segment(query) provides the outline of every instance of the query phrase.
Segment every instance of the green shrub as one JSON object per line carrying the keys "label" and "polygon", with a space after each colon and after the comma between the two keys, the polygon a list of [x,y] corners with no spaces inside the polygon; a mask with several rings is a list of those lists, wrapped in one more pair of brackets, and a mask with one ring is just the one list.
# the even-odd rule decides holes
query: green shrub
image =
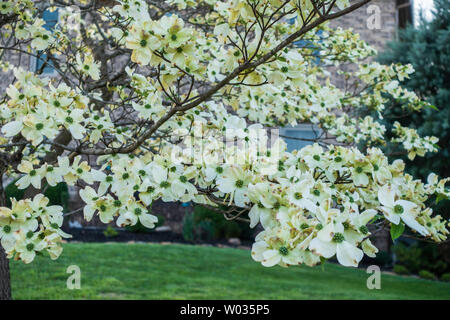
{"label": "green shrub", "polygon": [[405,266],[396,264],[395,266],[394,264],[393,271],[397,274],[402,275],[406,275],[410,274],[410,272]]}
{"label": "green shrub", "polygon": [[374,264],[381,266],[390,266],[392,263],[392,255],[388,252],[384,251],[380,251],[376,256],[377,257],[373,258]]}
{"label": "green shrub", "polygon": [[444,273],[441,277],[440,279],[441,281],[450,282],[450,273]]}
{"label": "green shrub", "polygon": [[396,257],[396,261],[402,265],[407,267],[411,272],[416,273],[421,269],[421,261],[420,261],[422,253],[421,249],[414,245],[409,247],[404,244],[400,242],[394,246],[394,250]]}
{"label": "green shrub", "polygon": [[215,230],[213,222],[210,220],[196,220],[199,219],[195,216],[195,212],[191,213],[186,213],[183,219],[183,228],[182,230],[183,234],[183,238],[187,241],[206,240],[210,240],[215,239]]}
{"label": "green shrub", "polygon": [[449,272],[449,265],[442,257],[439,251],[439,247],[434,244],[418,242],[408,246],[401,242],[400,242],[394,246],[394,251],[396,255],[396,261],[397,263],[407,267],[410,272],[417,274],[421,270],[428,270],[433,273],[439,275]]}
{"label": "green shrub", "polygon": [[234,220],[226,220],[223,215],[215,211],[196,204],[193,213],[185,215],[183,222],[183,236],[186,241],[205,240],[212,240],[232,238],[234,237],[244,239],[251,239],[252,231],[249,227],[248,223],[246,223]]}
{"label": "green shrub", "polygon": [[59,205],[63,207],[65,213],[68,209],[69,196],[68,187],[66,183],[65,182],[61,182],[54,186],[50,186],[45,190],[44,194],[48,199],[49,197],[50,205]]}
{"label": "green shrub", "polygon": [[[131,225],[126,226],[125,229],[130,232],[137,233],[146,233],[150,232],[155,229],[151,229],[150,229],[141,224],[139,220],[135,225],[131,226]],[[155,225],[155,228],[156,228],[163,225],[165,221],[165,220],[164,216],[160,215],[156,215],[158,219],[158,221]]]}
{"label": "green shrub", "polygon": [[[50,186],[46,187],[46,183],[42,188],[45,189],[44,194],[49,200],[49,205],[59,205],[63,207],[64,212],[67,212],[68,208],[69,196],[67,184],[65,182],[61,182],[54,186]],[[25,189],[18,189],[15,183],[17,180],[12,181],[5,189],[6,199],[6,205],[11,208],[11,203],[10,198],[14,198],[17,200],[23,199],[25,193]]]}
{"label": "green shrub", "polygon": [[436,278],[436,276],[431,272],[426,270],[423,270],[419,271],[419,276],[424,279],[433,280],[437,279]]}
{"label": "green shrub", "polygon": [[108,226],[103,232],[104,236],[108,238],[112,238],[118,236],[118,234],[119,234],[117,230],[116,230],[110,226]]}
{"label": "green shrub", "polygon": [[183,218],[183,223],[182,232],[183,238],[187,241],[194,241],[194,224],[193,213],[186,213],[184,217]]}
{"label": "green shrub", "polygon": [[203,221],[199,221],[195,222],[194,237],[195,240],[212,240],[218,238],[216,229],[214,224],[212,221],[204,220]]}
{"label": "green shrub", "polygon": [[6,199],[6,203],[7,207],[11,208],[11,202],[10,198],[16,198],[14,199],[19,200],[23,199],[24,193],[25,193],[25,189],[18,189],[15,183],[18,179],[15,180],[6,186],[5,191]]}

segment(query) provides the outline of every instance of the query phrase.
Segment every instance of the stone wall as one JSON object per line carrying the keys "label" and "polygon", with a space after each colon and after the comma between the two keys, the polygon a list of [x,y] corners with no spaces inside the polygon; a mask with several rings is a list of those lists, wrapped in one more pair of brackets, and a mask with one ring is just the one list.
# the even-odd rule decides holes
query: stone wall
{"label": "stone wall", "polygon": [[[396,0],[375,0],[370,3],[348,14],[331,21],[331,26],[335,27],[352,28],[356,33],[360,34],[361,38],[379,50],[383,49],[388,41],[393,40],[396,36],[397,24],[397,19]],[[379,29],[372,24],[372,17],[379,12],[380,20]],[[354,4],[357,0],[350,1]]]}

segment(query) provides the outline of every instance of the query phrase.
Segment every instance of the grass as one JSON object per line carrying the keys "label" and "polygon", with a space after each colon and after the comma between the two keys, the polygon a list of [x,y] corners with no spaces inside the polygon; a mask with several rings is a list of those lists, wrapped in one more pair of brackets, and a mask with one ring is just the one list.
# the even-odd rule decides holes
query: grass
{"label": "grass", "polygon": [[[450,299],[450,284],[413,278],[382,274],[381,279],[381,290],[369,290],[366,286],[368,275],[365,270],[348,268],[332,264],[311,268],[304,266],[292,267],[287,269],[279,267],[265,268],[251,259],[249,251],[237,249],[183,245],[138,244],[110,243],[104,244],[84,243],[69,243],[64,245],[64,252],[58,260],[52,261],[45,257],[40,257],[30,265],[26,265],[19,261],[11,261],[12,294],[14,299]],[[81,290],[68,290],[65,285],[69,275],[66,271],[69,265],[78,265],[81,270]]]}

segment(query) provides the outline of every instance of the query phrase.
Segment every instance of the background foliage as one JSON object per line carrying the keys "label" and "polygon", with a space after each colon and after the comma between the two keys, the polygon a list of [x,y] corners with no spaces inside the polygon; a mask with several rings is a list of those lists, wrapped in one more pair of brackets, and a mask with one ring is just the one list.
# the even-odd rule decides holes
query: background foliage
{"label": "background foliage", "polygon": [[422,98],[434,105],[439,110],[427,109],[422,112],[409,114],[393,101],[389,102],[395,106],[386,113],[386,124],[392,126],[393,122],[398,121],[405,126],[415,127],[422,136],[433,135],[439,138],[440,153],[429,153],[424,157],[416,157],[412,162],[404,158],[410,173],[425,180],[430,171],[443,176],[450,176],[450,164],[448,160],[450,155],[450,110],[447,105],[450,98],[450,72],[448,68],[450,64],[450,2],[446,0],[435,0],[435,18],[429,22],[422,20],[420,26],[416,28],[410,26],[403,30],[399,30],[398,40],[388,44],[388,49],[377,57],[379,61],[387,64],[397,62],[404,64],[412,64],[415,70],[410,79],[406,79],[403,85],[407,88],[414,91]]}
{"label": "background foliage", "polygon": [[184,218],[183,225],[183,236],[186,241],[209,240],[213,240],[233,238],[247,239],[251,239],[253,231],[249,227],[248,223],[242,222],[235,220],[227,220],[220,214],[214,211],[199,205],[195,205],[193,213],[187,213]]}
{"label": "background foliage", "polygon": [[[450,63],[450,2],[446,0],[434,0],[435,8],[434,19],[428,22],[423,19],[418,27],[411,26],[399,31],[398,40],[388,44],[388,49],[377,57],[379,61],[386,64],[393,63],[412,64],[416,72],[402,84],[407,88],[414,91],[422,98],[434,105],[437,109],[426,109],[419,113],[408,114],[394,101],[388,102],[391,106],[385,117],[387,127],[391,127],[395,121],[399,121],[402,125],[416,128],[421,136],[434,135],[440,139],[439,144],[440,149],[438,153],[429,153],[424,157],[417,157],[411,162],[405,155],[403,158],[407,165],[406,170],[416,177],[425,180],[430,171],[442,176],[450,176],[450,109],[447,105],[450,100],[450,71],[448,67]],[[426,243],[415,243],[409,246],[404,243],[398,243],[395,247],[398,273],[406,272],[425,275],[428,271],[438,276],[450,272],[450,265],[449,261],[450,249],[448,245],[437,246]],[[437,205],[435,211],[449,219],[448,209],[450,201],[444,200]]]}
{"label": "background foliage", "polygon": [[[68,211],[68,206],[69,198],[68,187],[65,182],[61,182],[54,186],[50,186],[44,185],[44,190],[45,188],[44,194],[49,200],[49,205],[59,205],[63,207],[63,211],[66,212]],[[17,188],[15,184],[16,180],[12,181],[5,189],[6,197],[6,203],[7,207],[11,208],[11,202],[10,198],[14,198],[17,200],[23,199],[25,192],[25,190]]]}

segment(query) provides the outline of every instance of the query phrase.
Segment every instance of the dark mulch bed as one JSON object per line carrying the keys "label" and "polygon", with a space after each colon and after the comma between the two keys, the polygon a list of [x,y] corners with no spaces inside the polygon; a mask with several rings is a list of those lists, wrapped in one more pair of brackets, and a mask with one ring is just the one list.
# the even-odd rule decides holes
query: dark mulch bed
{"label": "dark mulch bed", "polygon": [[104,235],[104,229],[69,228],[65,231],[72,235],[72,238],[66,240],[69,242],[73,241],[80,242],[151,242],[158,243],[165,242],[189,244],[201,244],[219,246],[242,247],[242,246],[251,247],[252,242],[243,240],[240,245],[233,244],[229,243],[226,239],[220,240],[199,241],[193,242],[184,240],[183,235],[168,231],[131,232],[126,230],[115,230],[119,233],[113,237],[108,237]]}

